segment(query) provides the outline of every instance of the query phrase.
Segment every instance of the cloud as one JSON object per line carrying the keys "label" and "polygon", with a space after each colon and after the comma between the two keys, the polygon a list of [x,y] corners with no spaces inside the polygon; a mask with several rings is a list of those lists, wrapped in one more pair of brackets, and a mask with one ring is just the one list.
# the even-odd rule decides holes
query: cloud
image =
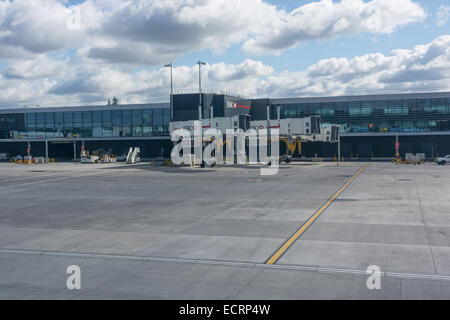
{"label": "cloud", "polygon": [[450,35],[445,35],[437,38],[426,45],[418,45],[410,50],[403,49],[392,51],[390,55],[384,55],[380,53],[373,53],[355,57],[351,59],[343,58],[336,58],[322,59],[302,72],[284,72],[278,75],[269,77],[260,83],[258,91],[259,95],[268,95],[281,97],[331,95],[391,93],[399,93],[419,91],[450,91]]}
{"label": "cloud", "polygon": [[303,41],[317,39],[325,39],[340,35],[366,32],[377,33],[389,33],[406,24],[424,19],[425,14],[421,7],[410,0],[371,0],[367,2],[360,0],[344,0],[335,3],[330,0],[309,3],[289,12],[261,0],[169,0],[132,0],[128,1],[112,0],[87,0],[77,5],[65,6],[66,1],[50,0],[0,0],[0,58],[12,59],[17,58],[29,59],[34,56],[72,48],[82,51],[91,59],[105,61],[112,64],[158,65],[163,61],[174,60],[182,54],[207,49],[217,52],[243,42],[243,49],[251,53],[279,53],[283,50],[294,47]]}
{"label": "cloud", "polygon": [[62,75],[62,71],[65,67],[66,61],[60,61],[51,59],[45,56],[41,56],[37,58],[32,60],[14,60],[10,62],[3,70],[3,74],[6,79],[40,79],[45,78],[56,77]]}
{"label": "cloud", "polygon": [[269,75],[273,73],[273,68],[265,65],[261,62],[248,59],[238,65],[226,64],[222,62],[213,65],[209,68],[208,75],[208,79],[215,81],[232,81],[245,79],[249,77],[264,77]]}
{"label": "cloud", "polygon": [[22,54],[27,53],[28,55],[45,53],[59,50],[77,42],[81,40],[83,35],[79,30],[68,30],[66,23],[70,15],[71,11],[61,3],[55,0],[40,0],[36,1],[17,0],[13,1],[1,1],[0,4],[0,37],[0,53],[4,57],[11,58],[11,52],[18,51]]}
{"label": "cloud", "polygon": [[438,26],[442,26],[445,25],[450,17],[450,6],[446,6],[442,5],[438,7],[437,14],[437,24]]}
{"label": "cloud", "polygon": [[[103,96],[105,102],[108,97],[113,95],[121,97],[121,101],[135,102],[152,101],[167,101],[170,87],[168,68],[163,68],[152,71],[143,70],[132,74],[125,71],[113,68],[107,64],[100,67],[90,66],[75,72],[49,90],[49,94],[63,97],[77,95],[83,96],[85,101],[90,94],[93,98],[92,102],[97,102],[98,96]],[[261,62],[248,59],[237,65],[220,63],[202,66],[203,82],[205,88],[215,90],[236,91],[235,88],[239,88],[247,93],[255,94],[258,80],[263,77],[270,75],[273,71],[272,67],[265,65]],[[198,66],[178,66],[173,69],[175,90],[198,90]]]}
{"label": "cloud", "polygon": [[373,33],[389,34],[405,24],[424,20],[426,16],[422,8],[417,4],[409,0],[374,0],[365,2],[361,0],[343,0],[339,2],[333,2],[329,0],[323,0],[304,5],[288,13],[281,12],[278,20],[272,22],[272,28],[265,29],[263,33],[251,38],[244,43],[243,47],[247,52],[270,53],[280,54],[283,50],[294,47],[304,41],[319,39],[326,39],[346,34],[353,34],[366,32]]}
{"label": "cloud", "polygon": [[[392,93],[435,91],[450,91],[450,35],[444,35],[424,45],[418,45],[411,49],[397,49],[386,55],[379,53],[372,53],[350,58],[333,58],[323,59],[303,70],[275,73],[272,67],[256,60],[247,59],[238,64],[228,64],[221,62],[202,66],[202,87],[206,90],[234,92],[253,97],[289,97]],[[169,69],[141,70],[133,72],[115,65],[104,63],[95,63],[82,55],[58,61],[42,58],[38,64],[10,65],[0,75],[0,105],[4,107],[23,104],[49,106],[85,104],[105,104],[108,97],[119,96],[121,103],[167,102],[169,98],[170,84]],[[173,70],[174,89],[197,92],[198,88],[198,65],[190,66],[175,66]]]}
{"label": "cloud", "polygon": [[[232,44],[241,42],[263,25],[266,18],[277,12],[276,7],[259,0],[212,0],[192,1],[188,0],[166,1],[148,1],[134,0],[104,15],[100,29],[95,33],[111,42],[100,46],[93,45],[89,52],[89,57],[113,62],[155,65],[159,64],[165,59],[165,61],[174,60],[179,54],[207,49],[218,51],[228,48]],[[141,52],[140,56],[136,57],[136,51]],[[135,50],[131,48],[138,48],[141,50]]]}
{"label": "cloud", "polygon": [[[160,66],[186,53],[208,49],[216,53],[231,46],[240,47],[252,53],[280,53],[305,41],[366,32],[388,34],[407,24],[423,20],[426,16],[421,7],[411,0],[344,0],[337,2],[326,0],[310,3],[289,11],[260,0],[175,0],[171,1],[155,0],[86,0],[76,5],[68,6],[66,0],[0,0],[0,101],[0,107],[27,104],[56,105],[104,103],[111,95],[120,97],[122,103],[154,102],[167,101],[170,86],[168,68],[146,70],[137,67]],[[396,50],[386,55],[377,52],[351,58],[332,58],[320,60],[304,70],[277,72],[264,62],[246,58],[235,64],[219,62],[202,67],[202,83],[205,89],[231,91],[254,97],[283,97],[318,95],[332,95],[388,91],[433,90],[449,90],[449,36],[442,36],[427,44],[408,49]],[[174,67],[174,85],[176,90],[185,89],[197,90],[198,67],[194,65]],[[441,22],[445,20],[446,6],[438,17]]]}

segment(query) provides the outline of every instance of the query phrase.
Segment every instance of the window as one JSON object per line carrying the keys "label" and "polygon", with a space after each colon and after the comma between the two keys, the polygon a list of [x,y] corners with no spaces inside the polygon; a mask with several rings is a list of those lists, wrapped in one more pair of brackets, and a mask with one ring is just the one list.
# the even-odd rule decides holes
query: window
{"label": "window", "polygon": [[123,110],[122,113],[122,136],[129,137],[127,136],[131,136],[132,120],[132,111],[130,110]]}
{"label": "window", "polygon": [[143,112],[143,136],[152,136],[153,132],[153,128],[152,127],[153,123],[152,119],[153,115],[152,109],[144,109]]}
{"label": "window", "polygon": [[385,110],[385,114],[388,115],[395,115],[399,116],[404,115],[408,115],[408,108],[407,106],[403,104],[401,100],[392,100],[388,102],[388,106]]}
{"label": "window", "polygon": [[94,122],[93,125],[92,133],[93,137],[102,137],[103,135],[103,130],[101,122]]}
{"label": "window", "polygon": [[106,111],[102,111],[102,133],[103,137],[112,137],[113,135],[112,116],[112,112],[109,110],[104,110]]}
{"label": "window", "polygon": [[433,99],[430,104],[431,106],[431,112],[434,113],[443,114],[447,113],[446,103],[445,99]]}
{"label": "window", "polygon": [[163,131],[165,135],[169,134],[169,130],[170,116],[170,109],[166,109],[168,108],[164,109],[163,110]]}
{"label": "window", "polygon": [[92,112],[90,111],[83,111],[82,113],[82,117],[83,127],[86,128],[92,128]]}
{"label": "window", "polygon": [[155,135],[162,135],[164,131],[163,124],[163,114],[162,109],[158,108],[153,110],[153,130]]}
{"label": "window", "polygon": [[361,104],[361,116],[365,117],[370,116],[371,116],[374,109],[374,105],[373,101],[362,101]]}
{"label": "window", "polygon": [[112,112],[109,110],[104,110],[106,111],[102,111],[102,121],[105,122],[112,122]]}
{"label": "window", "polygon": [[82,121],[83,133],[83,137],[88,138],[92,137],[92,130],[93,126],[92,117],[92,112],[90,111],[83,111],[82,114]]}
{"label": "window", "polygon": [[81,112],[78,111],[73,113],[74,137],[83,137],[82,120],[82,112]]}
{"label": "window", "polygon": [[133,136],[142,136],[142,128],[143,116],[142,109],[137,109],[132,111],[133,132]]}
{"label": "window", "polygon": [[92,114],[93,118],[93,122],[101,123],[102,121],[102,111],[93,111]]}
{"label": "window", "polygon": [[118,110],[113,110],[112,113],[112,118],[113,132],[113,136],[116,137],[120,137],[123,135],[122,128],[122,111]]}
{"label": "window", "polygon": [[360,107],[349,107],[349,116],[352,117],[357,117],[361,116],[361,111]]}
{"label": "window", "polygon": [[26,115],[26,122],[28,127],[36,127],[36,114],[34,113],[30,113]]}
{"label": "window", "polygon": [[55,122],[54,113],[52,112],[46,112],[45,115],[45,133],[46,131],[45,137],[50,138],[56,137],[55,136]]}
{"label": "window", "polygon": [[321,115],[323,117],[333,117],[334,115],[334,109],[328,108],[323,108],[325,109],[321,109],[319,115]]}
{"label": "window", "polygon": [[64,120],[63,113],[64,112],[55,112],[55,137],[61,138],[64,137],[64,123],[63,118]]}
{"label": "window", "polygon": [[76,111],[78,112],[74,112],[73,115],[73,119],[74,123],[82,123],[82,112]]}

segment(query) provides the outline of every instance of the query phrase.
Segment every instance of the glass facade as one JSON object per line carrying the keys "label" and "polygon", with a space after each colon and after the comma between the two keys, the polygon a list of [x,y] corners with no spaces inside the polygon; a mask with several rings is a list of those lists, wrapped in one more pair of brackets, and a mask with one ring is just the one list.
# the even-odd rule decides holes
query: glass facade
{"label": "glass facade", "polygon": [[376,132],[419,132],[450,131],[450,98],[442,99],[414,99],[392,100],[357,101],[337,102],[303,103],[273,104],[280,107],[280,118],[301,117],[312,115],[320,115],[323,124],[336,124],[341,125],[341,132],[353,133]]}
{"label": "glass facade", "polygon": [[[0,139],[24,139],[89,138],[144,137],[169,136],[170,108],[161,106],[142,107],[130,108],[115,108],[98,110],[81,107],[72,111],[65,111],[61,108],[46,112],[37,112],[22,110],[16,113],[2,114],[0,109]],[[280,106],[280,118],[297,117],[303,117],[313,115],[319,115],[323,124],[337,124],[341,126],[341,132],[349,133],[392,132],[427,132],[450,131],[450,99],[448,95],[441,98],[406,99],[397,98],[369,100],[334,102],[321,102],[318,98],[316,102],[304,103],[302,99],[282,100],[272,99],[272,118],[276,117],[276,107]]]}
{"label": "glass facade", "polygon": [[169,136],[170,108],[149,108],[144,109],[104,110],[76,111],[38,112],[6,114],[0,114],[0,139],[33,139],[56,138],[100,138],[123,137]]}

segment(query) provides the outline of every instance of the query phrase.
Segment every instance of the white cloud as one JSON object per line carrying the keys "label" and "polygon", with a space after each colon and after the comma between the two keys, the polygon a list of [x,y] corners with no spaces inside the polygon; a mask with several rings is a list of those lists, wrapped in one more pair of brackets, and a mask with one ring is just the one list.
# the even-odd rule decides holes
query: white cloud
{"label": "white cloud", "polygon": [[11,58],[11,53],[15,51],[24,51],[29,54],[39,54],[59,50],[78,41],[81,41],[83,35],[77,30],[68,30],[66,24],[68,18],[70,14],[70,10],[61,3],[55,0],[44,0],[34,1],[17,0],[13,1],[1,1],[0,4],[0,37],[0,45],[2,48],[0,52],[4,57]]}
{"label": "white cloud", "polygon": [[4,68],[3,73],[4,77],[8,79],[38,79],[62,76],[62,71],[65,67],[66,61],[55,60],[51,59],[46,56],[40,56],[32,60],[16,60],[10,61],[8,65]]}
{"label": "white cloud", "polygon": [[309,3],[289,12],[261,0],[171,0],[134,0],[130,1],[110,0],[87,0],[76,6],[65,7],[65,1],[51,0],[0,0],[0,57],[11,59],[19,57],[27,58],[31,56],[71,48],[83,50],[89,58],[118,64],[157,65],[168,59],[172,60],[184,53],[206,49],[220,51],[234,44],[244,43],[243,48],[249,52],[278,53],[285,49],[294,47],[302,41],[334,37],[339,35],[365,32],[378,33],[390,33],[400,26],[424,19],[425,14],[421,7],[410,0],[371,0],[367,2],[360,0],[345,0],[335,3],[330,0]]}
{"label": "white cloud", "polygon": [[287,14],[281,14],[278,20],[272,22],[272,28],[265,29],[261,34],[246,41],[243,47],[247,52],[274,53],[279,54],[283,50],[294,47],[303,41],[315,39],[331,38],[340,35],[361,33],[365,32],[387,34],[391,33],[397,28],[412,22],[421,21],[426,17],[425,13],[419,5],[409,0],[374,0],[365,2],[361,0],[343,0],[339,2],[333,2],[329,0],[321,0],[323,1],[310,3],[300,7]]}
{"label": "white cloud", "polygon": [[439,91],[450,90],[450,35],[440,37],[425,45],[419,45],[410,50],[394,50],[389,56],[378,53],[368,54],[350,59],[344,58],[338,58],[323,59],[301,72],[284,72],[277,76],[268,77],[259,88],[259,94],[275,96],[301,96],[357,94],[422,91]]}
{"label": "white cloud", "polygon": [[[411,0],[343,0],[339,2],[324,0],[304,5],[290,12],[260,0],[152,0],[87,0],[76,6],[66,7],[66,1],[56,0],[0,0],[0,56],[6,64],[0,72],[0,106],[29,104],[56,105],[104,103],[109,96],[119,96],[122,103],[130,102],[167,101],[170,83],[167,67],[150,71],[135,68],[142,66],[160,66],[185,53],[207,49],[218,52],[233,45],[240,46],[251,52],[279,53],[309,39],[324,39],[346,34],[363,33],[389,33],[406,24],[424,19],[425,14],[421,7]],[[263,62],[245,58],[241,63],[232,64],[221,62],[202,67],[204,88],[231,91],[255,97],[276,96],[332,95],[386,91],[433,90],[449,90],[449,36],[443,36],[427,44],[408,50],[397,50],[388,55],[374,53],[352,58],[333,58],[321,60],[304,70],[274,73],[274,69]],[[174,70],[174,89],[197,89],[198,67],[194,66],[177,66]],[[76,21],[75,29],[67,24]],[[81,13],[79,17],[72,16],[77,12]],[[440,22],[447,19],[442,14]]]}
{"label": "white cloud", "polygon": [[442,5],[438,7],[437,14],[437,24],[438,26],[442,26],[445,25],[450,17],[450,6],[446,6]]}
{"label": "white cloud", "polygon": [[[357,94],[398,93],[424,91],[450,91],[450,34],[436,38],[426,45],[418,45],[411,49],[394,50],[388,55],[373,53],[351,58],[335,58],[323,59],[303,70],[274,73],[273,68],[259,61],[248,59],[238,64],[213,63],[202,67],[202,85],[205,90],[221,90],[238,93],[253,97],[288,97]],[[49,105],[104,104],[110,96],[119,96],[121,103],[136,103],[168,101],[170,86],[169,68],[162,68],[151,71],[145,70],[133,72],[115,65],[104,63],[96,63],[82,55],[69,59],[54,61],[43,57],[38,64],[12,65],[5,69],[0,76],[0,105],[4,106],[21,104],[36,105]],[[173,72],[175,90],[198,90],[198,65],[190,66],[175,66]]]}

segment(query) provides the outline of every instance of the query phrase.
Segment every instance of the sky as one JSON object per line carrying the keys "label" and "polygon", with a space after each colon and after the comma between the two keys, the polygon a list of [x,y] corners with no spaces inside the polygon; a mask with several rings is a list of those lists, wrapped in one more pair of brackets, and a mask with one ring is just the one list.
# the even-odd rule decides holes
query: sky
{"label": "sky", "polygon": [[450,2],[446,0],[324,0],[318,1],[232,0],[0,0],[0,108],[35,106],[102,105],[111,97],[118,96],[120,104],[135,103],[169,102],[170,76],[166,64],[173,62],[173,85],[175,91],[198,91],[198,60],[206,62],[202,69],[202,89],[212,91],[222,90],[252,97],[302,97],[442,91],[450,91]]}

